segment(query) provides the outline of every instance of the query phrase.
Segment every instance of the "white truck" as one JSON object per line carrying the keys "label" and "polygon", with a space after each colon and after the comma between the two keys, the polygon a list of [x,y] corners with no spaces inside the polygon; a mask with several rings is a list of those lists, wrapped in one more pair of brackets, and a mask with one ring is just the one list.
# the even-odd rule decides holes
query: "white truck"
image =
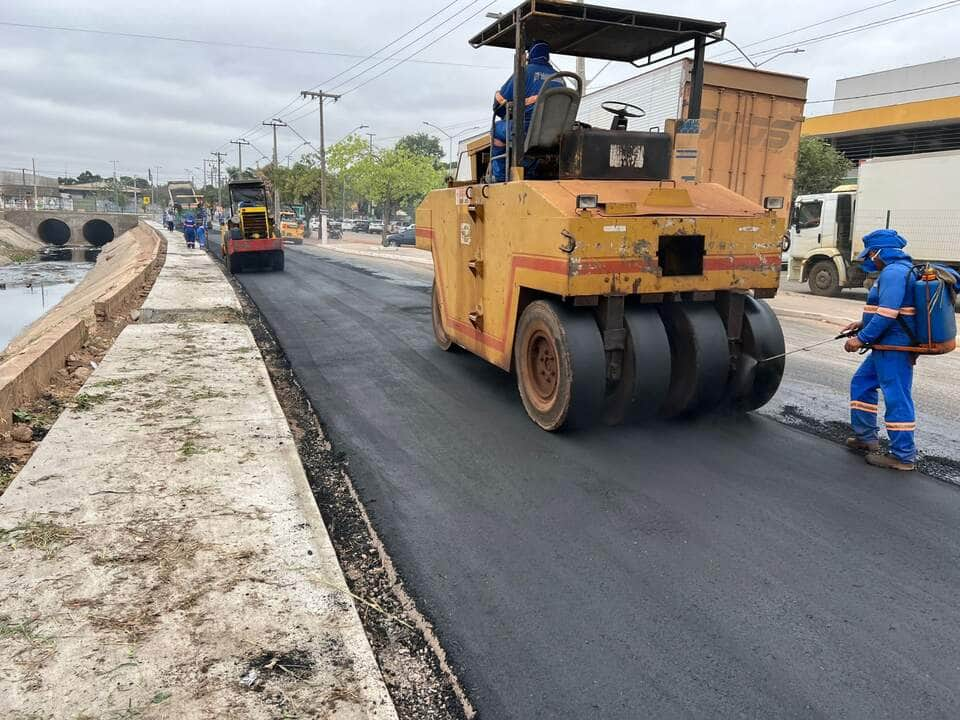
{"label": "white truck", "polygon": [[888,227],[898,231],[908,242],[906,250],[916,262],[934,262],[960,268],[960,151],[940,152],[869,159],[860,164],[857,185],[841,187],[830,193],[798,196],[795,201],[789,227],[788,264],[788,279],[809,282],[810,291],[815,295],[836,296],[843,288],[863,287],[868,277],[855,258],[863,248],[862,237],[875,229]]}

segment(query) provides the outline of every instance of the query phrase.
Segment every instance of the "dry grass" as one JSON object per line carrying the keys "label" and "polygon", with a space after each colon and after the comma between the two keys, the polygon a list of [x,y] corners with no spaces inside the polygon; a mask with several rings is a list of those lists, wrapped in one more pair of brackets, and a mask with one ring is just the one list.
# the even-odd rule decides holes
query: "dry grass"
{"label": "dry grass", "polygon": [[49,520],[31,518],[9,529],[0,529],[0,542],[10,545],[11,549],[28,548],[42,550],[46,557],[53,557],[63,547],[71,543],[77,536],[77,531]]}

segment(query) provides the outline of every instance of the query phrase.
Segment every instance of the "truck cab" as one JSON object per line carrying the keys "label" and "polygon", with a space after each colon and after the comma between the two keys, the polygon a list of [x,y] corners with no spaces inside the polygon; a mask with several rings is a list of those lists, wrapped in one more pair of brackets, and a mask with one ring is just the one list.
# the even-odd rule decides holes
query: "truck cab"
{"label": "truck cab", "polygon": [[788,253],[788,279],[808,283],[811,291],[815,295],[833,296],[852,284],[862,285],[862,271],[851,264],[852,248],[852,231],[856,192],[845,189],[841,191],[797,196],[790,217]]}

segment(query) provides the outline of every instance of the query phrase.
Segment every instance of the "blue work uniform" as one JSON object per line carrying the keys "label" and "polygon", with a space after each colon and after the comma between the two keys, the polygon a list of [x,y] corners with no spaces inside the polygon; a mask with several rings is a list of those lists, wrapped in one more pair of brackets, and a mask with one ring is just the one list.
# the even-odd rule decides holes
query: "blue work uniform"
{"label": "blue work uniform", "polygon": [[[506,141],[512,125],[505,119],[507,103],[514,101],[514,78],[512,74],[495,95],[493,112],[500,119],[495,121],[493,130],[491,167],[495,182],[503,182],[506,178]],[[545,43],[535,43],[530,49],[525,75],[524,102],[524,131],[528,128],[533,115],[538,96],[547,78],[557,72],[549,62],[549,51]],[[562,86],[561,80],[553,80],[550,86]]]}
{"label": "blue work uniform", "polygon": [[[913,463],[916,458],[915,433],[916,422],[912,391],[913,368],[916,356],[908,351],[886,350],[872,350],[851,379],[850,401],[851,423],[857,438],[864,442],[872,443],[878,441],[878,390],[883,393],[885,405],[885,423],[892,455],[902,462]],[[900,250],[885,250],[892,256],[869,291],[862,317],[862,328],[856,335],[865,345],[878,344],[907,348],[914,344],[898,320],[901,316],[912,330],[916,312],[911,294],[907,294],[908,276],[912,267],[912,260]]]}

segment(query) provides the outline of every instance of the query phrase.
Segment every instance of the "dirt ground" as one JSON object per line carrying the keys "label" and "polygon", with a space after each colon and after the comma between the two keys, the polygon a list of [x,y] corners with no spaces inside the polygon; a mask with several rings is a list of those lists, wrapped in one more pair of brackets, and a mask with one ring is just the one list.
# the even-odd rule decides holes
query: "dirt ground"
{"label": "dirt ground", "polygon": [[[84,403],[85,397],[77,392],[108,351],[119,334],[133,319],[136,314],[131,306],[123,316],[97,321],[80,351],[68,357],[66,366],[57,372],[53,381],[36,400],[14,411],[14,424],[9,432],[0,433],[0,495],[6,489],[20,470],[28,461],[39,443],[64,409],[69,406]],[[133,305],[138,308],[149,293],[162,264],[163,247],[160,260],[155,271],[151,273]],[[31,432],[28,439],[26,432],[27,428]]]}
{"label": "dirt ground", "polygon": [[318,417],[295,377],[273,334],[239,284],[234,283],[248,323],[262,353],[279,399],[297,442],[299,453],[313,492],[343,569],[366,632],[401,720],[461,720],[474,717],[475,713],[451,669],[427,619],[418,611],[379,540],[350,481],[345,460],[327,441]]}

